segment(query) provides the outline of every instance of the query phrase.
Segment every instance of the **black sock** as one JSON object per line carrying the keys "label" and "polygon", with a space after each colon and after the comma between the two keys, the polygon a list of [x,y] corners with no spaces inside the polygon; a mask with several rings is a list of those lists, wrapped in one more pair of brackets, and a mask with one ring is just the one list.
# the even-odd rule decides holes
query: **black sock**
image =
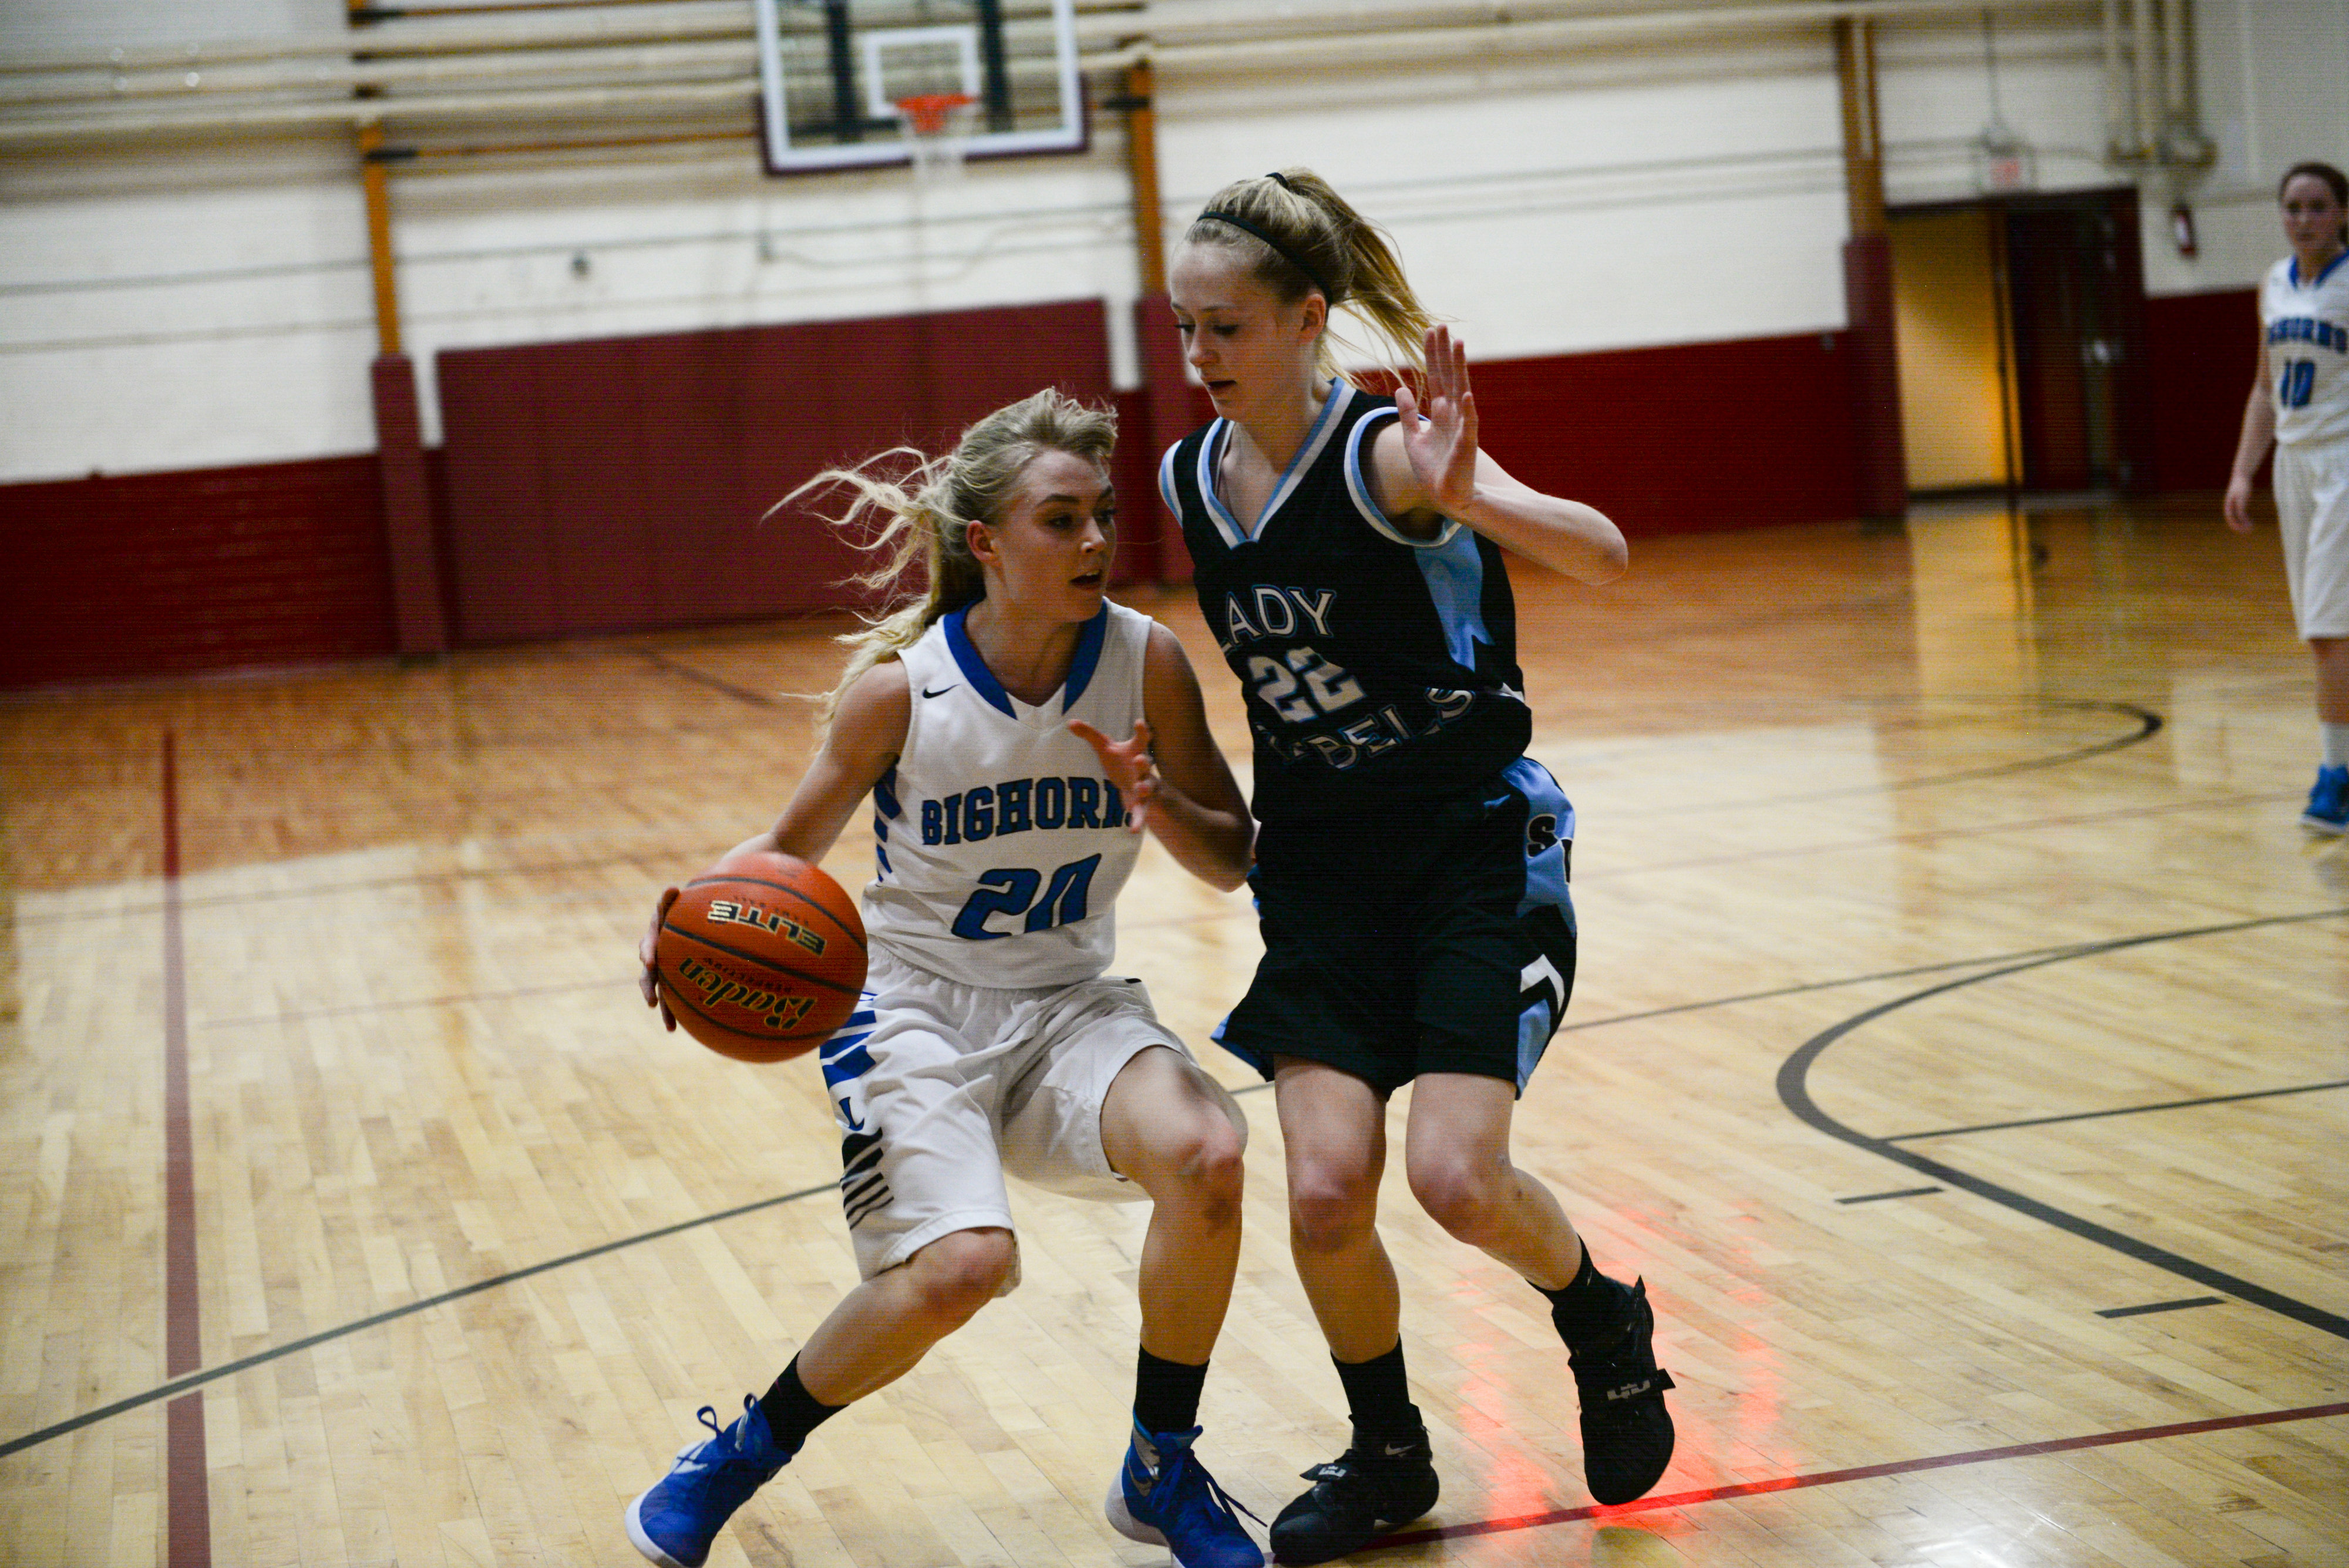
{"label": "black sock", "polygon": [[1197,1425],[1197,1409],[1207,1369],[1206,1364],[1189,1366],[1158,1358],[1144,1349],[1138,1352],[1133,1412],[1137,1422],[1145,1432],[1154,1434],[1183,1434]]}
{"label": "black sock", "polygon": [[1559,1291],[1540,1291],[1551,1303],[1553,1322],[1570,1351],[1599,1340],[1621,1323],[1629,1288],[1596,1270],[1587,1245],[1576,1277]]}
{"label": "black sock", "polygon": [[810,1394],[798,1374],[796,1355],[759,1402],[777,1447],[788,1453],[796,1453],[809,1434],[819,1425],[847,1407],[824,1405]]}
{"label": "black sock", "polygon": [[1395,1347],[1382,1355],[1356,1364],[1332,1358],[1348,1399],[1356,1443],[1413,1440],[1424,1431],[1420,1413],[1409,1398],[1402,1350],[1399,1340]]}

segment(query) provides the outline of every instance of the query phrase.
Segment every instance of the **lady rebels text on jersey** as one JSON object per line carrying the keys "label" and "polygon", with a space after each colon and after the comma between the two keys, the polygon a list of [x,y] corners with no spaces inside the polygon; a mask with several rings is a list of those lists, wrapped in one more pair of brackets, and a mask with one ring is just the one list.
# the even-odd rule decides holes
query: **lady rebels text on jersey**
{"label": "lady rebels text on jersey", "polygon": [[1498,546],[1454,522],[1427,543],[1405,538],[1378,509],[1363,474],[1368,441],[1395,404],[1339,381],[1252,532],[1221,500],[1215,480],[1231,426],[1220,418],[1169,450],[1161,466],[1161,493],[1182,523],[1203,615],[1247,691],[1255,746],[1256,815],[1267,822],[1391,808],[1397,798],[1433,798],[1479,785],[1521,755],[1531,732],[1514,650],[1514,602]]}
{"label": "lady rebels text on jersey", "polygon": [[1071,983],[1100,974],[1115,950],[1113,905],[1139,851],[1139,836],[1124,827],[1124,804],[1088,744],[1066,729],[1069,719],[1081,719],[1112,737],[1127,736],[1143,714],[1143,662],[1152,620],[1122,606],[1108,604],[1084,628],[1064,688],[1040,708],[1020,702],[1007,692],[968,639],[961,610],[943,618],[903,654],[912,710],[900,759],[874,787],[877,874],[863,900],[874,941],[914,965],[968,985],[1040,988]]}

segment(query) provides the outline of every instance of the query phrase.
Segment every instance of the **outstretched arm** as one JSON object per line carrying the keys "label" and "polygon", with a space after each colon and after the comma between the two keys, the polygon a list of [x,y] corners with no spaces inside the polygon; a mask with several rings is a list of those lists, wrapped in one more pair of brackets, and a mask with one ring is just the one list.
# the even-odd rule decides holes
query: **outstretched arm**
{"label": "outstretched arm", "polygon": [[1443,517],[1453,518],[1542,566],[1595,586],[1619,576],[1628,565],[1628,548],[1619,529],[1604,514],[1588,505],[1536,491],[1508,474],[1477,446],[1477,417],[1464,346],[1440,325],[1426,335],[1425,404],[1405,385],[1396,390],[1399,418],[1372,440],[1371,464],[1380,503],[1408,534],[1416,523],[1432,535]]}
{"label": "outstretched arm", "polygon": [[1198,680],[1178,639],[1166,628],[1154,623],[1145,652],[1143,680],[1145,722],[1137,722],[1132,738],[1113,741],[1082,721],[1071,721],[1070,728],[1092,747],[1130,807],[1129,826],[1137,832],[1148,826],[1184,867],[1220,889],[1230,890],[1243,884],[1252,863],[1254,823],[1227,764],[1207,728]]}
{"label": "outstretched arm", "polygon": [[[774,826],[742,842],[728,854],[749,850],[781,852],[815,866],[830,849],[857,807],[902,752],[910,717],[910,692],[903,663],[891,659],[870,670],[844,692],[824,742]],[[659,925],[680,889],[669,886],[660,896],[651,923],[640,942],[640,987],[648,1005],[659,1008],[665,1027],[675,1029],[675,1021],[659,999],[653,972]]]}
{"label": "outstretched arm", "polygon": [[2224,519],[2233,531],[2248,533],[2252,527],[2249,505],[2255,473],[2273,440],[2276,414],[2270,396],[2271,365],[2265,343],[2262,338],[2255,376],[2245,408],[2238,446],[2223,504]]}

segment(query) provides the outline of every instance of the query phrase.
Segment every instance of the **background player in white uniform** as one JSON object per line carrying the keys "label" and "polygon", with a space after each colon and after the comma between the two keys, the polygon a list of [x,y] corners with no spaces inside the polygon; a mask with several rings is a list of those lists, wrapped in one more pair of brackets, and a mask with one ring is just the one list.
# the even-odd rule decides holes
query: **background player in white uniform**
{"label": "background player in white uniform", "polygon": [[1005,1170],[1065,1191],[1116,1199],[1145,1194],[1154,1206],[1139,1272],[1142,1323],[1133,1433],[1107,1510],[1126,1535],[1170,1547],[1184,1568],[1257,1568],[1263,1557],[1193,1451],[1199,1392],[1232,1289],[1239,1242],[1244,1118],[1154,1013],[1139,982],[1102,973],[1115,946],[1111,909],[1147,826],[1186,868],[1228,890],[1249,865],[1252,826],[1234,779],[1207,731],[1196,679],[1172,633],[1103,597],[1115,533],[1107,471],[1114,419],[1046,390],[967,430],[955,452],[895,483],[867,469],[824,474],[860,492],[844,524],[878,514],[895,555],[876,583],[926,561],[930,592],[855,638],[848,668],[824,709],[825,741],[774,829],[745,844],[818,862],[867,795],[874,802],[878,870],[864,898],[873,959],[862,1009],[823,1051],[823,1072],[844,1132],[843,1196],[864,1282],[828,1315],[765,1395],[696,1445],[627,1511],[630,1539],[654,1563],[697,1568],[723,1521],[838,1408],[892,1382],[1019,1277]]}
{"label": "background player in white uniform", "polygon": [[2251,528],[2248,506],[2254,474],[2271,441],[2277,448],[2272,482],[2297,628],[2314,655],[2323,759],[2302,823],[2316,831],[2336,835],[2349,829],[2349,179],[2331,165],[2308,161],[2289,169],[2278,187],[2283,226],[2294,254],[2271,267],[2261,291],[2261,365],[2249,396],[2224,507],[2228,524],[2240,533]]}
{"label": "background player in white uniform", "polygon": [[[1571,984],[1573,941],[1565,851],[1572,814],[1548,774],[1523,753],[1531,728],[1514,654],[1514,608],[1500,546],[1587,583],[1611,580],[1627,564],[1621,533],[1593,507],[1533,491],[1480,452],[1464,348],[1429,318],[1380,234],[1310,171],[1293,169],[1228,184],[1191,225],[1169,271],[1174,319],[1219,418],[1179,444],[1161,472],[1195,560],[1195,587],[1244,688],[1256,740],[1257,889],[1267,954],[1220,1038],[1272,1075],[1286,1143],[1293,1254],[1348,1397],[1353,1441],[1272,1524],[1278,1560],[1302,1564],[1345,1555],[1433,1506],[1440,1490],[1427,1432],[1406,1388],[1396,1275],[1375,1227],[1391,1092],[1413,1085],[1404,1156],[1412,1193],[1446,1231],[1514,1270],[1547,1297],[1579,1391],[1586,1480],[1600,1502],[1626,1503],[1657,1484],[1675,1440],[1644,1292],[1600,1274],[1549,1189],[1509,1157],[1514,1100],[1559,1022]],[[1340,304],[1372,327],[1397,359],[1424,363],[1424,401],[1401,389],[1392,408],[1338,379],[1327,331]],[[1358,870],[1376,845],[1376,875]]]}

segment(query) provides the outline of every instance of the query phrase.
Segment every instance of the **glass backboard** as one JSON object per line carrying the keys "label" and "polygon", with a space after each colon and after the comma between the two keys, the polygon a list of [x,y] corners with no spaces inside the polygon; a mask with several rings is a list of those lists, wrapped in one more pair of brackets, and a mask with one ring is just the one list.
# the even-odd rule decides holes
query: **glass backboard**
{"label": "glass backboard", "polygon": [[962,157],[979,158],[1081,150],[1087,140],[1071,0],[754,0],[762,86],[762,149],[769,171],[780,174],[912,162],[903,102],[951,97],[969,99],[959,134]]}

